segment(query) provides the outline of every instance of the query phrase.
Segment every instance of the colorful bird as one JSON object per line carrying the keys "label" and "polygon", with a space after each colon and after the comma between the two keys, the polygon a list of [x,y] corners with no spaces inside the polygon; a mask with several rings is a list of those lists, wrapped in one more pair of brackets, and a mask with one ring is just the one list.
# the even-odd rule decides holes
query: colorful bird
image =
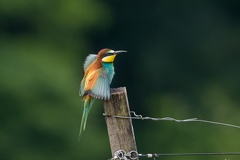
{"label": "colorful bird", "polygon": [[84,76],[81,82],[80,89],[80,95],[83,96],[84,106],[84,107],[81,124],[80,127],[79,138],[84,130],[85,130],[87,118],[90,110],[95,100],[96,99],[109,100],[110,98],[110,84],[112,80],[115,73],[113,63],[115,58],[118,53],[127,52],[123,50],[116,51],[106,48],[101,50],[99,50],[98,55],[92,54],[88,55],[83,66]]}

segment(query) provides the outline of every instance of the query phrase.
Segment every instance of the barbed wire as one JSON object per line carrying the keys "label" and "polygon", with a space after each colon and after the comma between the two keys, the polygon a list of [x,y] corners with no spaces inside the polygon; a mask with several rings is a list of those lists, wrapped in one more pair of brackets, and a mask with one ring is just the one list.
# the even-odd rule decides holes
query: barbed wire
{"label": "barbed wire", "polygon": [[123,150],[119,150],[117,151],[116,151],[113,158],[109,159],[110,160],[135,160],[140,157],[151,158],[155,159],[158,158],[165,156],[224,156],[228,155],[233,156],[240,156],[240,152],[212,152],[200,153],[184,153],[164,154],[140,154],[136,151],[131,151],[127,153]]}
{"label": "barbed wire", "polygon": [[204,120],[199,119],[195,118],[184,119],[182,120],[176,119],[169,117],[160,118],[148,117],[144,117],[141,115],[137,115],[134,111],[130,111],[131,114],[130,117],[126,116],[112,115],[105,115],[107,114],[103,113],[104,116],[109,117],[119,118],[128,119],[146,120],[161,121],[173,121],[181,123],[182,122],[197,122],[208,123],[213,124],[226,126],[235,128],[239,128],[240,130],[240,126],[231,124],[223,123],[214,121]]}
{"label": "barbed wire", "polygon": [[[180,153],[154,154],[140,154],[136,151],[131,151],[127,153],[123,150],[118,150],[120,151],[116,151],[114,157],[108,160],[135,160],[140,157],[151,158],[155,159],[160,157],[167,156],[216,156],[229,155],[233,156],[234,155],[240,156],[240,152],[222,152],[216,153],[218,152],[213,153],[209,152],[203,153]],[[182,122],[197,122],[208,123],[212,124],[221,125],[229,127],[238,128],[240,129],[240,126],[231,124],[224,123],[213,121],[199,119],[195,118],[183,119],[181,120],[170,117],[157,118],[151,117],[144,117],[141,115],[136,114],[134,111],[130,111],[130,116],[109,115],[103,114],[106,117],[120,118],[127,119],[145,120],[162,121],[172,121],[181,123]]]}

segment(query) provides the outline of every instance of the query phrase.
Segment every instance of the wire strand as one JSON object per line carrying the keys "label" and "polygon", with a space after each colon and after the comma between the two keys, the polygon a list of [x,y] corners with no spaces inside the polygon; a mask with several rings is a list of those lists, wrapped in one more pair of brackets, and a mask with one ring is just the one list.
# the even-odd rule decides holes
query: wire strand
{"label": "wire strand", "polygon": [[240,152],[224,152],[220,153],[222,152],[210,153],[211,152],[207,153],[179,153],[169,154],[171,153],[163,154],[138,154],[138,157],[145,157],[152,158],[156,157],[155,158],[163,156],[215,156],[219,155],[220,156],[225,155],[229,155],[233,156],[235,155],[239,156],[240,154]]}
{"label": "wire strand", "polygon": [[139,157],[153,158],[154,159],[159,158],[165,156],[227,156],[225,155],[232,156],[240,156],[240,152],[216,152],[194,153],[177,153],[157,154],[140,154],[136,151],[125,152],[124,150],[119,150],[117,151],[116,151],[113,158],[109,159],[110,160],[127,160],[127,159],[131,160],[135,160]]}
{"label": "wire strand", "polygon": [[130,111],[130,112],[132,115],[130,117],[126,116],[110,115],[103,114],[104,116],[109,117],[119,118],[128,119],[146,120],[161,121],[171,121],[180,122],[178,123],[183,122],[197,122],[208,123],[213,124],[226,126],[235,128],[239,128],[240,130],[240,126],[231,124],[224,123],[213,121],[197,119],[198,118],[192,118],[180,120],[169,117],[159,118],[148,117],[144,117],[141,115],[137,115],[134,111]]}

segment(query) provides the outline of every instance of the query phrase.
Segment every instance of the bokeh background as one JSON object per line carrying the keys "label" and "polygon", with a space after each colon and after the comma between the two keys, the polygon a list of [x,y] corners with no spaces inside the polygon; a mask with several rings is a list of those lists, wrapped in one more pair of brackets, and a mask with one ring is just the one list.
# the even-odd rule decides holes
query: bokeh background
{"label": "bokeh background", "polygon": [[[97,101],[90,113],[86,129],[80,142],[77,141],[83,106],[78,90],[82,76],[82,65],[87,55],[96,53],[101,49],[107,47],[115,50],[123,49],[129,52],[118,56],[115,62],[116,75],[113,80],[112,87],[127,87],[130,106],[131,109],[144,116],[161,117],[167,116],[179,119],[196,118],[240,125],[240,8],[240,0],[209,0],[195,1],[159,0],[140,1],[136,0],[118,0],[108,1],[86,0],[34,0],[0,0],[0,7],[0,152],[0,160],[81,160],[106,159],[111,158],[111,154],[105,121],[103,115],[103,102]],[[201,123],[181,123],[161,121],[135,121],[133,123],[139,153],[170,153],[193,152],[213,152],[240,151],[240,129]],[[182,160],[192,159],[199,160],[204,157],[163,157],[167,160]],[[236,160],[240,157],[216,156],[203,159],[227,159]]]}

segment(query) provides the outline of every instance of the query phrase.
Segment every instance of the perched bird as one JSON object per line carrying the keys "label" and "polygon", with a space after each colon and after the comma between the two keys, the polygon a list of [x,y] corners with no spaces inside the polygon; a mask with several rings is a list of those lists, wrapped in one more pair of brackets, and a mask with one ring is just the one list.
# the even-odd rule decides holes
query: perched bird
{"label": "perched bird", "polygon": [[118,53],[127,52],[123,50],[116,51],[106,48],[101,50],[100,50],[97,55],[93,54],[88,55],[83,66],[84,76],[81,82],[80,89],[80,95],[84,98],[82,98],[84,102],[84,107],[81,124],[80,127],[79,138],[84,130],[85,130],[87,118],[90,110],[95,100],[96,99],[109,100],[110,98],[110,84],[112,80],[115,73],[113,63],[115,58]]}

